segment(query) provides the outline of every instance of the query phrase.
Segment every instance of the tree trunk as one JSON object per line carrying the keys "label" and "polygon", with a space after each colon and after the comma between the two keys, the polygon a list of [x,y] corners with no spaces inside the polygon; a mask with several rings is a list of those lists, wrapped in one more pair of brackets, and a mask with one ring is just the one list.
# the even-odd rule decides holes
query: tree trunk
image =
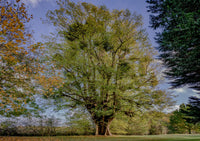
{"label": "tree trunk", "polygon": [[96,123],[96,131],[95,135],[99,135],[112,136],[112,135],[109,128],[111,123],[113,119],[109,119],[109,120],[106,121],[106,120],[99,122]]}
{"label": "tree trunk", "polygon": [[191,128],[189,128],[188,131],[189,134],[191,134]]}

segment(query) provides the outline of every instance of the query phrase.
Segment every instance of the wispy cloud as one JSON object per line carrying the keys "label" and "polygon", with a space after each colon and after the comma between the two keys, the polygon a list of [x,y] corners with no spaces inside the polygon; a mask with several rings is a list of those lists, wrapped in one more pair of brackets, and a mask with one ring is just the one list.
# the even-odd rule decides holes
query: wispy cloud
{"label": "wispy cloud", "polygon": [[45,1],[53,1],[51,0],[22,0],[24,3],[29,4],[34,7],[36,7],[40,2]]}
{"label": "wispy cloud", "polygon": [[192,89],[192,92],[196,93],[200,93],[200,91],[199,91]]}
{"label": "wispy cloud", "polygon": [[37,6],[40,1],[43,1],[41,0],[22,0],[23,2],[27,4],[32,4],[30,5],[34,7]]}

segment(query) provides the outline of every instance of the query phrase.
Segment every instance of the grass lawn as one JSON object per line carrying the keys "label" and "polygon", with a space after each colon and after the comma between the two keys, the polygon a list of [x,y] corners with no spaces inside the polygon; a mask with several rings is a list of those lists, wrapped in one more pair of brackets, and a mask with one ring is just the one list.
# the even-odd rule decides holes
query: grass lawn
{"label": "grass lawn", "polygon": [[0,137],[0,141],[200,141],[200,135],[154,135],[150,136],[120,136],[104,137],[86,136],[68,136],[50,137]]}

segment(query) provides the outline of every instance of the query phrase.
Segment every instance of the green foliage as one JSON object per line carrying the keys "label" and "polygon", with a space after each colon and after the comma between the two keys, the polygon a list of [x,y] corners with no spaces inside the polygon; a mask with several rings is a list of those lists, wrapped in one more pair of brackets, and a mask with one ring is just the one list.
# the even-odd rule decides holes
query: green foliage
{"label": "green foliage", "polygon": [[147,119],[142,116],[136,115],[138,116],[130,117],[124,116],[120,116],[113,120],[112,125],[111,123],[110,129],[113,134],[122,135],[147,135],[148,133],[148,119]]}
{"label": "green foliage", "polygon": [[[169,127],[170,133],[187,133],[191,134],[193,132],[199,133],[199,118],[198,114],[200,109],[194,105],[189,104],[185,105],[186,104],[181,104],[179,108],[179,110],[174,111],[170,117],[170,122]],[[194,97],[190,99],[191,101],[189,102],[195,102]]]}
{"label": "green foliage", "polygon": [[183,119],[184,115],[178,111],[174,111],[171,116],[170,119],[169,129],[169,133],[173,133],[171,134],[175,133],[182,134],[187,133],[186,122],[184,118]]}
{"label": "green foliage", "polygon": [[200,12],[199,8],[200,2],[199,0],[186,0],[182,1],[172,0],[147,0],[149,10],[147,10],[153,14],[150,16],[151,22],[151,27],[154,29],[161,29],[162,31],[161,33],[157,33],[156,40],[159,45],[158,49],[160,52],[160,58],[164,63],[167,68],[166,71],[167,78],[169,78],[172,80],[171,83],[173,87],[178,87],[188,85],[192,88],[200,90],[200,77],[199,73],[200,67],[200,58],[199,60],[200,52],[200,39],[199,41],[200,32],[199,28],[200,24]]}
{"label": "green foliage", "polygon": [[120,117],[116,117],[112,122],[110,126],[110,129],[113,134],[120,135],[126,135],[127,133],[126,128],[127,130],[128,125],[127,120],[128,118],[125,116],[126,117],[122,116]]}
{"label": "green foliage", "polygon": [[130,135],[152,135],[163,134],[167,134],[168,130],[167,126],[169,122],[169,116],[166,114],[161,112],[155,111],[148,111],[144,113],[136,115],[133,117],[129,117],[121,115],[116,117],[116,119],[114,119],[110,127],[111,130],[113,134],[114,134],[123,135],[121,134]]}
{"label": "green foliage", "polygon": [[146,117],[148,120],[148,132],[149,130],[148,134],[151,135],[166,134],[168,133],[168,129],[167,126],[169,123],[169,115],[165,113],[157,111],[148,111],[147,115],[146,116],[148,117]]}
{"label": "green foliage", "polygon": [[85,112],[80,109],[75,109],[77,110],[72,110],[72,112],[68,112],[66,116],[66,120],[67,120],[66,124],[68,128],[66,130],[67,134],[72,135],[89,135],[94,134],[94,126],[92,120],[90,118],[89,114]]}
{"label": "green foliage", "polygon": [[77,4],[69,1],[59,0],[58,4],[60,8],[54,11],[49,11],[47,14],[48,19],[58,28],[58,34],[62,39],[60,43],[53,43],[51,42],[47,45],[52,53],[50,55],[52,60],[55,64],[57,70],[62,71],[63,81],[63,85],[57,93],[57,97],[66,97],[72,107],[81,106],[87,110],[91,116],[92,119],[97,126],[96,128],[97,134],[109,134],[109,126],[117,113],[123,113],[129,116],[133,115],[137,111],[160,105],[166,106],[167,101],[170,100],[170,96],[163,91],[157,89],[158,81],[159,81],[156,75],[156,61],[154,61],[153,56],[155,51],[151,46],[148,40],[145,30],[142,29],[141,15],[131,14],[129,10],[116,10],[110,11],[104,6],[100,6],[98,7],[92,4],[83,2]]}
{"label": "green foliage", "polygon": [[191,116],[190,121],[191,122],[195,124],[200,122],[200,98],[193,96],[191,97],[189,97],[189,105],[188,103],[189,108],[186,113],[190,118]]}

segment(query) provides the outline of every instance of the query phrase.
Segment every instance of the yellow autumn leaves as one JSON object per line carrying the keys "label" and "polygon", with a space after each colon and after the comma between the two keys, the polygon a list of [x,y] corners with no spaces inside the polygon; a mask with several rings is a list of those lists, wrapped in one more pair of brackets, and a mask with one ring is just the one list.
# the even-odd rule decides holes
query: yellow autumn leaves
{"label": "yellow autumn leaves", "polygon": [[[5,115],[8,113],[22,112],[27,109],[25,105],[31,101],[32,103],[34,100],[34,94],[39,93],[43,93],[48,94],[53,93],[54,89],[58,88],[60,86],[61,78],[57,77],[46,76],[45,73],[46,71],[45,64],[40,62],[40,58],[44,49],[41,43],[33,44],[32,45],[30,41],[32,36],[25,27],[25,24],[29,22],[32,18],[32,15],[28,15],[26,8],[23,2],[19,0],[17,0],[6,2],[4,0],[0,0],[0,62],[0,115]],[[43,90],[39,92],[34,89],[36,84],[40,85]]]}
{"label": "yellow autumn leaves", "polygon": [[[0,0],[0,58],[0,114],[4,114],[11,112],[15,112],[24,109],[22,106],[27,103],[27,99],[32,97],[31,93],[33,93],[32,88],[30,84],[31,78],[34,75],[29,71],[35,70],[37,65],[33,60],[35,59],[29,55],[33,53],[27,49],[27,44],[29,41],[31,35],[25,30],[24,24],[30,21],[31,17],[29,17],[26,10],[25,5],[18,0],[9,2]],[[31,66],[34,62],[35,66]],[[29,61],[29,64],[25,63]]]}

